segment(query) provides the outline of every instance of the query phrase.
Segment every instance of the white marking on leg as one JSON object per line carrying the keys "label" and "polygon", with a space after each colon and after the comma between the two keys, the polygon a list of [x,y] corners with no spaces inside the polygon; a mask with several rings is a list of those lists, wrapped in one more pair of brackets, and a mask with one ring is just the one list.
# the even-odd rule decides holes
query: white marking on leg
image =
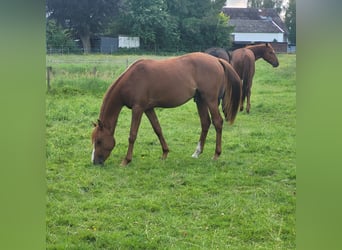
{"label": "white marking on leg", "polygon": [[95,150],[95,146],[93,143],[93,149],[91,159],[92,164],[94,162]]}
{"label": "white marking on leg", "polygon": [[192,155],[193,158],[198,158],[200,153],[201,153],[202,150],[200,142],[198,142],[197,146],[195,151]]}

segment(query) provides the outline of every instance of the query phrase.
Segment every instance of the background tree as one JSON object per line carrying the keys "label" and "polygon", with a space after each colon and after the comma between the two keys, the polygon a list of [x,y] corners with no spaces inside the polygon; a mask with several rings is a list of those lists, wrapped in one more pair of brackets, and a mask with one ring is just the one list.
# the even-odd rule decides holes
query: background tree
{"label": "background tree", "polygon": [[220,12],[220,14],[218,16],[218,27],[216,37],[216,44],[215,46],[230,48],[232,44],[232,39],[231,34],[234,30],[235,29],[231,26],[228,26],[229,21],[229,17],[227,16],[222,12]]}
{"label": "background tree", "polygon": [[248,0],[248,6],[254,8],[275,8],[279,14],[282,11],[282,7],[284,0]]}
{"label": "background tree", "polygon": [[179,41],[179,35],[176,21],[167,11],[167,6],[164,0],[126,0],[120,8],[120,19],[118,20],[119,24],[117,28],[117,33],[121,33],[140,37],[142,48],[150,50],[152,49],[172,47],[177,45]]}
{"label": "background tree", "polygon": [[83,46],[84,52],[87,53],[91,51],[90,39],[91,35],[98,33],[104,30],[109,22],[117,13],[118,9],[117,4],[119,0],[81,0],[83,1],[75,0],[47,0],[46,3],[48,19],[54,19],[65,28],[70,29],[75,35],[81,39]]}
{"label": "background tree", "polygon": [[188,0],[125,0],[120,8],[120,19],[115,21],[111,24],[112,30],[112,34],[123,34],[139,36],[141,40],[142,48],[150,50],[160,49],[173,51],[177,50],[190,51],[203,49],[208,46],[230,46],[229,35],[231,31],[227,24],[228,18],[219,14],[224,4],[225,0],[218,0],[214,1],[208,0],[200,0],[196,1]]}
{"label": "background tree", "polygon": [[180,48],[187,51],[202,50],[210,46],[221,46],[228,47],[230,43],[229,39],[229,35],[231,31],[227,24],[228,19],[223,20],[225,17],[220,14],[225,3],[225,0],[218,0],[214,1],[210,0],[200,0],[196,1],[186,0],[166,0],[169,13],[178,21],[178,25],[181,43]]}
{"label": "background tree", "polygon": [[76,45],[69,30],[65,29],[64,30],[60,24],[59,26],[55,20],[48,20],[46,24],[46,45],[47,49],[58,48],[64,48],[70,51],[74,50],[76,47]]}
{"label": "background tree", "polygon": [[47,0],[47,11],[46,15],[49,20],[56,20],[63,28],[71,31],[75,38],[81,39],[83,46],[85,52],[89,52],[91,47],[90,42],[90,38],[94,35],[105,35],[116,36],[120,34],[131,36],[140,36],[141,49],[153,50],[160,49],[166,51],[194,51],[203,50],[211,46],[230,47],[230,34],[232,31],[228,24],[228,17],[221,13],[225,0],[199,0],[195,1],[191,0],[84,0],[80,1],[72,0]]}
{"label": "background tree", "polygon": [[296,44],[296,0],[290,0],[289,3],[288,7],[286,8],[285,19],[285,23],[287,27],[289,30],[289,34],[288,38],[290,42]]}

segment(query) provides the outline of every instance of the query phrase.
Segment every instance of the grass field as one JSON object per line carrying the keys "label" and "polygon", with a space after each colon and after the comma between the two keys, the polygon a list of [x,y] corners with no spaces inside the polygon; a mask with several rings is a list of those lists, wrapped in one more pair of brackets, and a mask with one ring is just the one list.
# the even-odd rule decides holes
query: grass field
{"label": "grass field", "polygon": [[295,249],[296,157],[296,55],[279,55],[280,67],[274,68],[262,60],[257,61],[251,100],[251,114],[239,113],[233,126],[224,123],[222,142],[222,154],[217,161],[212,161],[215,145],[215,129],[211,126],[203,154],[197,160],[191,157],[200,135],[200,125],[195,103],[191,101],[176,109],[158,109],[157,114],[170,149],[169,157],[165,161],[159,160],[162,152],[159,142],[146,117],[142,120],[134,150],[133,162],[124,168],[119,166],[127,150],[131,114],[129,109],[125,108],[121,112],[115,135],[117,145],[103,167],[93,166],[90,161],[92,148],[90,137],[93,123],[98,117],[103,95],[108,87],[129,64],[141,56],[107,56],[101,55],[71,56],[46,56],[47,66],[52,66],[51,90],[46,94],[46,171],[47,189],[46,240],[48,249]]}

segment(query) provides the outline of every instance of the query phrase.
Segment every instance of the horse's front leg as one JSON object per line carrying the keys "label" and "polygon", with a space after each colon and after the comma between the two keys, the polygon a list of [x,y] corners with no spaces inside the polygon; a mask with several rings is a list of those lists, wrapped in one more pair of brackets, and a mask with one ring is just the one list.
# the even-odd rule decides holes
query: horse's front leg
{"label": "horse's front leg", "polygon": [[162,155],[162,159],[166,159],[169,152],[169,149],[165,140],[163,136],[161,127],[157,117],[153,108],[149,110],[145,111],[145,113],[149,120],[154,130],[154,131],[158,137],[162,148],[163,153]]}
{"label": "horse's front leg", "polygon": [[201,132],[200,138],[195,151],[192,155],[193,158],[198,158],[201,153],[203,152],[205,141],[207,136],[211,121],[209,116],[207,104],[201,99],[203,98],[199,97],[198,98],[196,102],[197,107],[199,116],[200,116],[201,128],[202,129]]}
{"label": "horse's front leg", "polygon": [[129,139],[129,144],[126,156],[122,161],[121,164],[122,166],[126,166],[132,160],[133,150],[134,144],[137,137],[138,130],[143,112],[141,108],[139,107],[133,107],[132,110],[132,115],[130,132]]}

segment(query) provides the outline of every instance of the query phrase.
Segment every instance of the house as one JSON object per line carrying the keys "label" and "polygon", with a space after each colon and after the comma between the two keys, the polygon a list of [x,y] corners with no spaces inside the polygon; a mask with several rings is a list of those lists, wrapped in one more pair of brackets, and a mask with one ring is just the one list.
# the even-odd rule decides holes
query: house
{"label": "house", "polygon": [[223,7],[223,13],[230,17],[229,25],[234,27],[234,32],[232,33],[233,39],[233,49],[245,46],[245,45],[263,42],[271,42],[273,46],[277,52],[287,52],[287,42],[288,30],[285,25],[283,21],[278,14],[275,9],[265,9],[249,8]]}
{"label": "house", "polygon": [[91,46],[92,52],[96,52],[110,54],[116,52],[121,48],[128,48],[126,49],[135,48],[139,48],[140,46],[140,41],[139,37],[132,37],[121,35],[117,36],[119,37],[113,37],[95,36],[91,38]]}
{"label": "house", "polygon": [[117,51],[117,38],[108,37],[100,36],[95,36],[91,38],[91,51],[94,52],[108,54],[112,53],[116,51]]}
{"label": "house", "polygon": [[247,8],[248,0],[227,0],[226,3],[226,5],[224,6],[231,8]]}
{"label": "house", "polygon": [[133,37],[121,35],[119,35],[118,38],[118,48],[139,48],[140,46],[140,38],[138,37]]}

